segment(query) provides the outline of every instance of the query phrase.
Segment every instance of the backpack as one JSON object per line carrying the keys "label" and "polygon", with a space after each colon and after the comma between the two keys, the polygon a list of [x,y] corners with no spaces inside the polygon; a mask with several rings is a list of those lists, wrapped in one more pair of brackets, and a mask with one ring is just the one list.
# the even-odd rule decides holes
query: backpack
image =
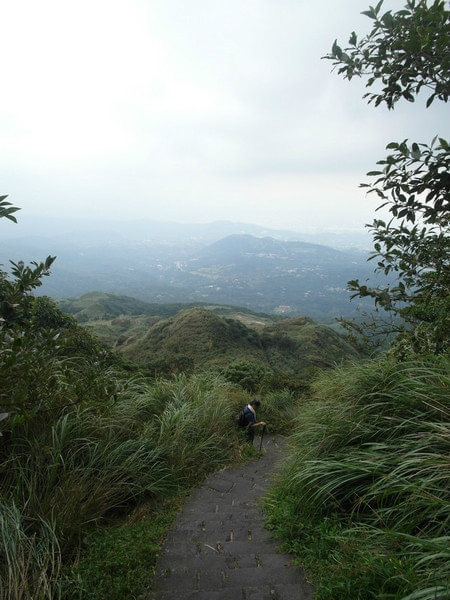
{"label": "backpack", "polygon": [[243,429],[247,427],[248,424],[247,419],[245,415],[244,409],[242,409],[236,417],[236,425],[239,429]]}

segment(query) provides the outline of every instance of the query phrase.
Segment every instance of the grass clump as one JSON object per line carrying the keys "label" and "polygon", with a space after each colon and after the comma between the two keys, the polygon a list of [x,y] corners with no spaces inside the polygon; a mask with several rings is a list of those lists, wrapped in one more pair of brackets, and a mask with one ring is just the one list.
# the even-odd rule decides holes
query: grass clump
{"label": "grass clump", "polygon": [[0,597],[13,600],[17,598],[57,598],[59,593],[59,581],[61,566],[61,554],[58,539],[53,522],[42,519],[37,520],[32,530],[27,525],[22,510],[14,501],[10,502],[0,499]]}
{"label": "grass clump", "polygon": [[82,551],[79,559],[74,566],[66,567],[63,572],[62,597],[68,600],[103,600],[107,598],[111,600],[120,600],[124,598],[145,598],[152,578],[154,574],[157,558],[167,530],[174,520],[179,504],[173,500],[151,505],[138,511],[118,526],[92,528],[83,538]]}
{"label": "grass clump", "polygon": [[285,469],[267,503],[270,525],[309,570],[316,583],[318,599],[431,599],[449,597],[450,565],[448,549],[449,543],[450,506],[449,499],[450,469],[449,386],[450,362],[447,356],[412,359],[401,363],[384,358],[323,374],[315,383],[310,401],[299,410],[290,443]]}

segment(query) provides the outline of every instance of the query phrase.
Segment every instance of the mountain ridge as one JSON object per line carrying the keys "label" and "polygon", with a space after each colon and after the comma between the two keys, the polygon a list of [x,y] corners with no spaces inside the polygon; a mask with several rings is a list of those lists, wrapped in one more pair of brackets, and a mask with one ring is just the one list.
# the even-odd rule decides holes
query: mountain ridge
{"label": "mountain ridge", "polygon": [[289,318],[256,328],[246,325],[237,319],[223,317],[200,307],[182,310],[174,316],[159,321],[151,326],[142,334],[121,339],[115,346],[116,351],[129,360],[144,366],[181,365],[182,369],[194,371],[215,368],[225,369],[235,363],[252,363],[264,369],[269,373],[296,378],[303,377],[314,368],[327,368],[347,359],[356,358],[359,354],[340,335],[328,327],[318,324],[306,317]]}
{"label": "mountain ridge", "polygon": [[[372,267],[368,266],[365,253],[349,253],[324,246],[301,241],[279,240],[267,236],[263,237],[235,233],[210,243],[187,243],[176,246],[148,245],[142,241],[127,245],[122,242],[107,244],[100,240],[95,245],[71,244],[68,240],[42,255],[41,260],[50,253],[58,257],[52,268],[52,277],[45,280],[38,293],[57,298],[72,297],[95,290],[130,295],[143,301],[156,303],[201,302],[242,306],[256,311],[290,316],[305,315],[315,318],[348,317],[358,308],[368,306],[369,302],[359,299],[351,305],[346,285],[350,279],[367,279],[372,273]],[[0,262],[3,255],[11,257],[11,247],[23,248],[17,240],[0,242]],[[36,261],[36,246],[20,259]]]}
{"label": "mountain ridge", "polygon": [[198,241],[209,243],[233,234],[249,234],[258,237],[270,237],[281,240],[302,241],[324,245],[336,248],[359,248],[366,251],[371,247],[371,239],[368,233],[363,231],[351,231],[337,232],[333,231],[303,232],[224,220],[207,223],[181,223],[155,220],[151,219],[135,220],[92,219],[78,218],[43,217],[25,213],[19,215],[20,223],[19,228],[12,225],[2,232],[2,240],[25,239],[32,237],[49,240],[82,241],[92,240],[111,241],[119,239],[128,242],[132,241],[153,240],[159,243],[173,243],[177,245],[181,242]]}

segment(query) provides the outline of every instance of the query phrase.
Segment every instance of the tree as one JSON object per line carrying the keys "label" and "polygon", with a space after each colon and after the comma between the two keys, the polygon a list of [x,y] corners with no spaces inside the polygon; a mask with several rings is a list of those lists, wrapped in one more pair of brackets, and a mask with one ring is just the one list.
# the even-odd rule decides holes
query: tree
{"label": "tree", "polygon": [[[9,278],[6,272],[0,269],[0,327],[9,327],[29,316],[33,299],[31,293],[34,289],[42,285],[42,277],[50,275],[50,268],[56,257],[48,256],[44,262],[37,263],[33,261],[30,266],[26,266],[23,261],[14,262],[10,261],[12,266],[11,271],[13,279]],[[13,206],[5,200],[7,196],[0,196],[0,218],[6,218],[16,223],[18,222],[13,213],[18,212],[19,208]]]}
{"label": "tree", "polygon": [[[385,287],[371,287],[356,280],[349,282],[349,288],[355,292],[353,296],[370,296],[375,300],[375,305],[402,317],[414,329],[407,337],[414,347],[438,353],[446,350],[449,344],[450,284],[450,145],[444,138],[435,137],[429,145],[406,140],[388,143],[387,149],[392,151],[385,159],[378,161],[379,168],[366,174],[375,178],[373,183],[360,185],[381,199],[378,210],[386,206],[392,218],[387,222],[377,218],[368,226],[374,238],[374,250],[368,260],[377,260],[376,272],[395,277],[395,284],[387,283]],[[348,47],[342,49],[335,40],[331,53],[323,57],[332,60],[339,73],[349,80],[356,76],[367,77],[366,88],[381,87],[363,95],[377,106],[383,103],[391,110],[400,99],[414,102],[424,89],[431,92],[426,101],[427,109],[435,99],[447,103],[450,91],[450,13],[443,0],[434,0],[429,6],[427,0],[408,0],[404,10],[381,12],[382,0],[377,5],[364,12],[373,22],[372,31],[360,41],[355,32],[351,34]]]}
{"label": "tree", "polygon": [[[16,426],[36,420],[43,414],[57,414],[68,406],[85,401],[91,395],[97,398],[108,397],[114,385],[101,366],[110,363],[111,354],[72,318],[62,313],[54,302],[45,297],[35,298],[32,292],[42,284],[42,277],[50,275],[50,268],[56,257],[48,256],[44,262],[33,262],[28,267],[21,261],[11,263],[10,274],[0,268],[0,434],[7,431],[11,432]],[[6,218],[16,223],[14,213],[20,209],[5,201],[6,196],[0,196],[0,218]]]}

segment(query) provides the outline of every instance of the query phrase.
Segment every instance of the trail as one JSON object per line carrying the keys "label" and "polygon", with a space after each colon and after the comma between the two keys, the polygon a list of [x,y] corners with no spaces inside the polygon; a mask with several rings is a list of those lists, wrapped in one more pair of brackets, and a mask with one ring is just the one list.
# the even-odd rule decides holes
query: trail
{"label": "trail", "polygon": [[[278,544],[270,538],[270,533],[264,529],[260,501],[282,456],[281,446],[277,438],[264,438],[264,453],[259,459],[247,464],[227,469],[211,475],[200,488],[193,490],[169,534],[158,561],[155,579],[147,600],[313,600],[313,589],[305,580],[302,569],[291,565],[289,557],[278,552]],[[260,442],[256,437],[255,444]]]}

